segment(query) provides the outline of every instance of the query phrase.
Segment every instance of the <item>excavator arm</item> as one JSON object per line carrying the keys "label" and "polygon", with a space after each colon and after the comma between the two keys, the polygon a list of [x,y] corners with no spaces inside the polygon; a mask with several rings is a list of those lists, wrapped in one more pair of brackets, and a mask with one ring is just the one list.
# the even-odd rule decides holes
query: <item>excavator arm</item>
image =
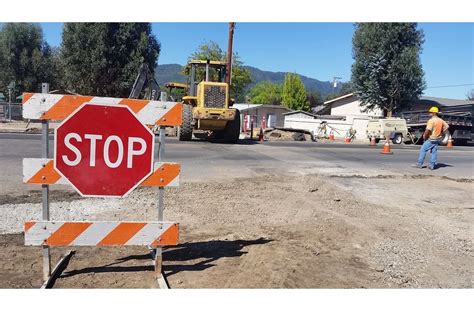
{"label": "excavator arm", "polygon": [[147,64],[143,64],[140,69],[139,73],[133,85],[129,98],[138,98],[142,92],[145,86],[148,87],[150,93],[146,97],[151,100],[157,100],[159,96],[160,92],[159,86],[151,72]]}

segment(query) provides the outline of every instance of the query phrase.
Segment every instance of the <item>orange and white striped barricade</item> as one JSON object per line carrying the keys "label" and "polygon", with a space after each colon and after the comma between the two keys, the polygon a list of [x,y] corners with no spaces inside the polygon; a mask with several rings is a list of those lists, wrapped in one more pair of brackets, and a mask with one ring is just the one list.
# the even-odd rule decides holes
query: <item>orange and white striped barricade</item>
{"label": "orange and white striped barricade", "polygon": [[[43,258],[43,276],[46,285],[51,280],[51,263],[49,246],[112,246],[147,245],[152,251],[158,282],[161,288],[167,286],[161,271],[161,247],[168,245],[177,245],[179,234],[179,223],[163,221],[164,199],[164,186],[179,186],[180,164],[171,162],[164,162],[165,127],[182,125],[182,104],[176,102],[121,98],[100,97],[76,95],[70,95],[48,94],[49,84],[43,83],[42,88],[43,93],[23,93],[23,115],[24,119],[42,120],[42,156],[38,158],[23,158],[23,182],[27,184],[36,184],[42,186],[43,199],[42,203],[43,211],[42,220],[25,222],[25,245],[35,245],[42,246]],[[49,141],[49,121],[60,121],[65,120],[88,104],[93,104],[101,106],[127,106],[136,120],[149,127],[159,126],[159,134],[158,153],[148,175],[139,182],[139,186],[158,187],[158,220],[153,222],[113,221],[62,221],[50,220],[49,213],[49,189],[51,185],[61,184],[75,186],[56,168],[55,159],[50,158]],[[57,137],[55,132],[55,147],[57,142]]]}
{"label": "orange and white striped barricade", "polygon": [[25,223],[25,245],[38,246],[62,246],[60,247],[72,246],[155,246],[177,245],[178,241],[178,224],[170,222],[136,222],[102,221],[86,222],[88,221],[74,222],[48,221],[30,221]]}
{"label": "orange and white striped barricade", "polygon": [[139,99],[100,97],[76,95],[44,94],[42,93],[23,93],[23,119],[58,121],[64,120],[78,108],[85,103],[113,105],[124,105],[129,107],[143,124],[151,126],[177,126],[181,124],[182,112],[182,103],[163,101],[155,101]]}
{"label": "orange and white striped barricade", "polygon": [[[54,167],[54,159],[32,158],[23,158],[23,183],[27,184],[48,185],[62,184],[63,185],[70,185],[70,183],[63,177],[60,174]],[[153,186],[157,187],[174,186],[179,186],[179,177],[181,168],[179,163],[165,162],[154,162],[154,172],[145,179],[139,186]]]}

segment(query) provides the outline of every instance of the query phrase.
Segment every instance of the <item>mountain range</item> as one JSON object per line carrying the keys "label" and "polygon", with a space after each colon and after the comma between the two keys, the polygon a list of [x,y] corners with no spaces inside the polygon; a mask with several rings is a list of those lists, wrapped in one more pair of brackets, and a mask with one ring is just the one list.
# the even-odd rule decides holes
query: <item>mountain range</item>
{"label": "mountain range", "polygon": [[[185,83],[187,77],[181,74],[182,65],[176,64],[164,64],[162,65],[158,65],[155,70],[155,77],[158,83],[161,85],[171,81]],[[267,81],[275,83],[283,83],[286,72],[278,72],[266,71],[250,66],[243,66],[251,72],[252,82],[247,88],[250,89],[259,82]],[[312,92],[316,91],[320,92],[323,98],[329,94],[339,92],[341,83],[335,89],[330,81],[322,81],[302,75],[299,75],[308,92]]]}

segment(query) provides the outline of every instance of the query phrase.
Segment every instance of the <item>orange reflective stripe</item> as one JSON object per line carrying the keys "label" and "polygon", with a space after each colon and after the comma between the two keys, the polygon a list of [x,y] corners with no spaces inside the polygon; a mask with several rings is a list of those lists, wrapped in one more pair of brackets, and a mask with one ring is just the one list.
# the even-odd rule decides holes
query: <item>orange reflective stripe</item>
{"label": "orange reflective stripe", "polygon": [[35,93],[23,93],[22,100],[22,102],[23,104],[29,100],[34,94]]}
{"label": "orange reflective stripe", "polygon": [[54,164],[53,160],[49,160],[43,168],[42,168],[27,181],[26,183],[37,184],[53,184],[57,182],[61,177],[58,172],[54,169]]}
{"label": "orange reflective stripe", "polygon": [[182,115],[183,105],[182,103],[178,103],[171,109],[162,117],[154,124],[159,125],[167,125],[172,124],[181,125],[182,123]]}
{"label": "orange reflective stripe", "polygon": [[25,222],[24,227],[24,231],[26,232],[34,225],[35,225],[36,222]]}
{"label": "orange reflective stripe", "polygon": [[45,244],[51,246],[67,246],[73,241],[92,224],[90,223],[84,223],[65,223],[57,230],[46,240]]}
{"label": "orange reflective stripe", "polygon": [[131,110],[135,113],[137,113],[142,109],[150,102],[149,100],[131,99],[125,98],[120,101],[120,104],[125,105],[131,108]]}
{"label": "orange reflective stripe", "polygon": [[179,176],[180,170],[180,165],[176,164],[164,163],[154,172],[146,179],[142,182],[141,186],[165,186],[169,184],[173,179]]}
{"label": "orange reflective stripe", "polygon": [[96,245],[100,246],[123,245],[135,235],[139,231],[147,224],[145,223],[121,223],[115,228],[103,239]]}
{"label": "orange reflective stripe", "polygon": [[83,96],[69,95],[65,95],[55,104],[46,112],[44,114],[40,119],[49,120],[61,120],[67,117],[85,102],[89,102],[94,96]]}
{"label": "orange reflective stripe", "polygon": [[155,247],[167,245],[177,245],[178,242],[179,228],[178,224],[174,224],[163,233],[160,238],[157,239],[150,245]]}

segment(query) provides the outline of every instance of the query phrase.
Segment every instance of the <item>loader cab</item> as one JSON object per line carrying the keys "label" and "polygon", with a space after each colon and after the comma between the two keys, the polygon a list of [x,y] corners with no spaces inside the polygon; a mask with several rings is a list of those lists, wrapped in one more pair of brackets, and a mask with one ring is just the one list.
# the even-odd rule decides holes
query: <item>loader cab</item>
{"label": "loader cab", "polygon": [[225,83],[226,79],[227,71],[227,63],[219,61],[203,60],[193,60],[188,63],[186,70],[189,70],[189,77],[188,84],[190,88],[188,94],[190,96],[197,96],[197,88],[200,82],[216,82]]}

